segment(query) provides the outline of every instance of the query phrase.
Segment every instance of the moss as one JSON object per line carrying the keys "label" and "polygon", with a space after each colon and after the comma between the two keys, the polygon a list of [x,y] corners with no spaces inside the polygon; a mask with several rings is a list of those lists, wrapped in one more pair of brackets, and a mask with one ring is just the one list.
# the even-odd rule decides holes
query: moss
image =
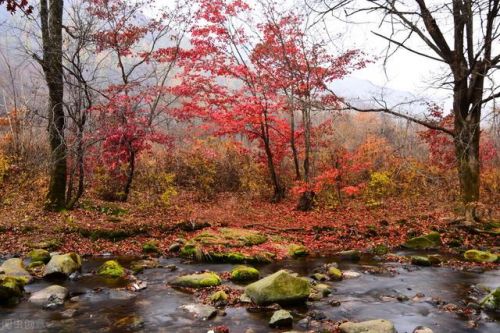
{"label": "moss", "polygon": [[260,272],[256,269],[252,267],[246,266],[237,266],[232,269],[231,274],[231,280],[239,282],[242,282],[256,280],[260,277]]}
{"label": "moss", "polygon": [[228,300],[228,296],[226,292],[222,290],[214,292],[210,296],[210,300],[215,303],[218,302],[222,301],[226,301]]}
{"label": "moss", "polygon": [[60,248],[62,244],[61,240],[57,239],[48,239],[37,243],[31,244],[30,248],[39,249],[43,249],[49,251],[54,251]]}
{"label": "moss", "polygon": [[182,247],[182,248],[179,253],[180,256],[186,258],[195,258],[195,259],[200,261],[204,259],[205,257],[204,253],[198,245],[190,243],[189,243]]}
{"label": "moss", "polygon": [[97,271],[99,275],[112,278],[116,278],[125,276],[126,274],[125,270],[117,261],[113,260],[109,260],[104,263]]}
{"label": "moss", "polygon": [[199,288],[203,288],[208,287],[217,286],[221,284],[221,280],[219,276],[215,273],[211,272],[205,272],[207,273],[193,274],[178,277],[171,282],[170,284],[177,287]]}
{"label": "moss", "polygon": [[35,262],[40,261],[47,264],[50,259],[50,254],[47,250],[43,249],[34,249],[27,254],[27,257],[32,261],[30,262]]}
{"label": "moss", "polygon": [[498,260],[498,256],[489,252],[476,250],[469,250],[464,253],[464,258],[469,261],[480,262],[494,262]]}
{"label": "moss", "polygon": [[158,242],[154,240],[152,240],[144,243],[142,247],[143,252],[148,253],[160,253],[160,251],[158,247]]}
{"label": "moss", "polygon": [[305,246],[296,244],[291,244],[288,249],[289,255],[295,257],[301,257],[306,256],[309,254],[308,250]]}
{"label": "moss", "polygon": [[378,255],[384,255],[388,253],[389,252],[389,248],[386,246],[382,244],[377,244],[379,245],[375,245],[372,250],[373,254]]}
{"label": "moss", "polygon": [[410,249],[429,249],[439,247],[441,243],[440,234],[436,232],[431,232],[429,234],[417,237],[412,238],[406,242],[403,246]]}
{"label": "moss", "polygon": [[342,271],[339,269],[335,267],[332,266],[328,268],[328,272],[327,272],[331,279],[336,280],[341,280],[342,278]]}

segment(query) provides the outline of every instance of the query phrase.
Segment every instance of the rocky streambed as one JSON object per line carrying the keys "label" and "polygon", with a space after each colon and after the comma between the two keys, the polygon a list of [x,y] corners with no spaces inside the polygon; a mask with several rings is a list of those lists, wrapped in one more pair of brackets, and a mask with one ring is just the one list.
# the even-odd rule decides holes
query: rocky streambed
{"label": "rocky streambed", "polygon": [[[169,259],[92,257],[82,259],[73,255],[56,257],[64,272],[45,274],[49,270],[57,270],[52,258],[41,255],[40,261],[48,263],[33,268],[31,276],[17,302],[13,301],[0,307],[0,332],[240,332],[244,333],[300,331],[315,332],[357,332],[364,327],[371,333],[410,332],[500,332],[500,313],[479,303],[500,284],[500,270],[483,271],[476,269],[466,271],[449,268],[379,261],[372,256],[363,256],[360,261],[353,262],[348,256],[335,256],[318,258],[306,257],[254,265],[252,269],[230,264],[199,263],[177,258]],[[494,305],[500,299],[493,295],[488,302]],[[11,260],[8,265],[20,264]]]}

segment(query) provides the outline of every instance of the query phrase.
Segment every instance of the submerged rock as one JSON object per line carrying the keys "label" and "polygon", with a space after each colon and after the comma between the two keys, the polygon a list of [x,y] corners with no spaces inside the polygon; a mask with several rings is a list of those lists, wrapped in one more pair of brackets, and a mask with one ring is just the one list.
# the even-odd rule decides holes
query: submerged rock
{"label": "submerged rock", "polygon": [[356,272],[352,271],[345,271],[342,273],[342,277],[345,279],[349,279],[358,278],[361,276],[361,273]]}
{"label": "submerged rock", "polygon": [[43,249],[35,249],[31,251],[27,254],[27,256],[31,262],[41,262],[45,263],[45,264],[49,262],[51,257],[49,252],[47,250]]}
{"label": "submerged rock", "polygon": [[409,239],[403,246],[410,249],[430,249],[439,247],[441,244],[440,234],[437,232],[431,232],[429,234]]}
{"label": "submerged rock", "polygon": [[233,268],[231,272],[231,280],[238,282],[252,281],[258,279],[260,275],[260,272],[256,269],[252,267],[240,265]]}
{"label": "submerged rock", "polygon": [[110,260],[105,262],[102,266],[100,266],[97,272],[100,275],[105,277],[116,278],[125,276],[126,274],[125,270],[117,261],[113,260]]}
{"label": "submerged rock", "polygon": [[205,320],[210,319],[216,316],[217,312],[216,308],[212,306],[201,304],[187,304],[189,305],[185,305],[181,306],[182,309],[192,314],[197,318],[199,318]]}
{"label": "submerged rock", "polygon": [[63,304],[65,299],[68,297],[68,290],[64,287],[57,285],[52,285],[36,292],[35,292],[30,296],[29,301],[30,302],[37,305],[46,307],[51,306],[55,306]]}
{"label": "submerged rock", "polygon": [[494,262],[498,260],[498,256],[489,252],[485,251],[473,250],[469,250],[464,253],[464,258],[469,261],[480,262]]}
{"label": "submerged rock", "polygon": [[413,333],[433,333],[432,329],[431,329],[427,327],[421,326],[419,326],[414,329]]}
{"label": "submerged rock", "polygon": [[496,311],[500,310],[500,287],[498,287],[492,292],[484,298],[481,300],[480,305],[484,308],[488,310],[496,310]]}
{"label": "submerged rock", "polygon": [[176,278],[169,283],[173,286],[179,287],[196,288],[202,288],[216,286],[221,284],[221,280],[219,276],[215,273],[211,272],[207,272],[205,273],[193,274],[181,276]]}
{"label": "submerged rock", "polygon": [[272,328],[291,327],[293,323],[293,318],[289,311],[283,310],[279,310],[274,312],[269,322],[269,326]]}
{"label": "submerged rock", "polygon": [[53,255],[48,263],[45,267],[43,272],[43,276],[46,277],[52,275],[63,275],[68,276],[77,271],[81,269],[82,262],[80,256],[74,253],[69,253],[62,255]]}
{"label": "submerged rock", "polygon": [[344,323],[339,326],[340,331],[343,333],[396,333],[395,327],[392,322],[382,319],[377,319],[375,320],[371,320],[357,323],[349,322]]}
{"label": "submerged rock", "polygon": [[245,288],[245,292],[256,304],[283,303],[303,302],[309,297],[310,291],[310,285],[308,281],[302,278],[296,277],[284,270],[281,270],[275,273],[257,281],[249,285]]}
{"label": "submerged rock", "polygon": [[159,263],[157,259],[152,258],[150,259],[143,259],[135,261],[131,263],[130,268],[134,273],[138,273],[143,271],[145,269],[157,268],[159,265]]}
{"label": "submerged rock", "polygon": [[22,259],[18,258],[12,258],[5,261],[0,267],[0,279],[2,278],[9,277],[21,280],[26,284],[32,281],[32,277],[29,272],[25,268]]}

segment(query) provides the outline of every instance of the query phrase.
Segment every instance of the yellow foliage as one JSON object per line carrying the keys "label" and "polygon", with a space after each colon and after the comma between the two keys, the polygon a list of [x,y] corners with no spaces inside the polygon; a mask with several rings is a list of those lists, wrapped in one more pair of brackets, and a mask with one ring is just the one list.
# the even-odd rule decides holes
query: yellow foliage
{"label": "yellow foliage", "polygon": [[395,186],[390,176],[390,172],[374,172],[370,174],[370,179],[367,186],[365,194],[367,199],[365,204],[369,207],[374,207],[379,206],[383,204],[383,198],[394,192]]}
{"label": "yellow foliage", "polygon": [[166,173],[163,178],[163,182],[164,190],[161,196],[162,203],[166,206],[168,207],[171,205],[171,201],[178,193],[176,189],[175,182],[175,177],[176,177],[174,173]]}
{"label": "yellow foliage", "polygon": [[0,184],[2,184],[3,180],[10,168],[10,162],[8,158],[2,154],[0,152]]}

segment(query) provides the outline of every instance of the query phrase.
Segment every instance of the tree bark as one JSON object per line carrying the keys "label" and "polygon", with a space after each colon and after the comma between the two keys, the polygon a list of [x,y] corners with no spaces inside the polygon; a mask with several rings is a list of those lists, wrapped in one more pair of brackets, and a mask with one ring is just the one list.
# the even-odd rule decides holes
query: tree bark
{"label": "tree bark", "polygon": [[66,145],[64,136],[65,122],[65,115],[63,106],[64,100],[64,91],[62,57],[62,24],[64,0],[50,0],[47,7],[47,0],[41,0],[40,5],[40,14],[42,31],[43,53],[42,65],[49,92],[48,125],[49,140],[51,156],[50,181],[45,205],[48,210],[57,210],[65,208],[66,202],[65,196],[67,176]]}

